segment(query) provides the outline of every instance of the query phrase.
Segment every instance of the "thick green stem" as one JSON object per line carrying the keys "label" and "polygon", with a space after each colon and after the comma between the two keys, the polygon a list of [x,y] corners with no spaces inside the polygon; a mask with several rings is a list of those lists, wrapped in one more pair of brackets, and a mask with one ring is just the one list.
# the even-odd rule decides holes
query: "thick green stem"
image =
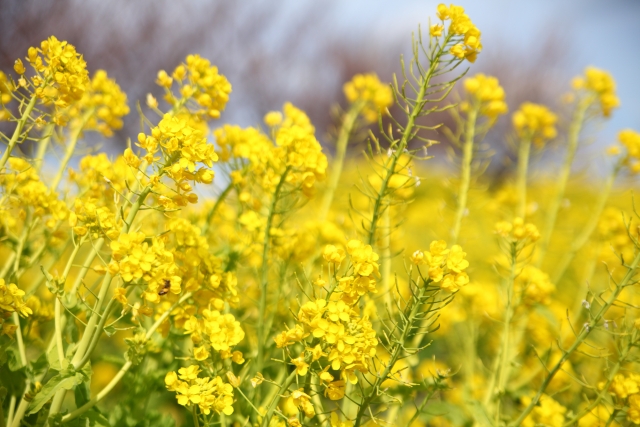
{"label": "thick green stem", "polygon": [[539,402],[540,398],[562,366],[591,333],[593,329],[616,301],[622,291],[634,277],[640,261],[640,252],[638,252],[624,277],[598,312],[590,321],[586,323],[569,349],[565,351],[559,361],[548,371],[549,373],[538,390],[536,395],[514,423],[509,425],[513,427],[521,425],[524,420]]}
{"label": "thick green stem", "polygon": [[[74,419],[81,415],[94,406],[110,393],[132,366],[132,362],[129,361],[124,364],[120,370],[109,383],[88,402],[84,405],[68,414],[62,417],[62,423],[65,423]],[[167,318],[173,310],[193,295],[190,291],[184,295],[157,319],[155,323],[150,328],[145,335],[145,339],[149,340],[153,334]]]}
{"label": "thick green stem", "polygon": [[355,126],[358,117],[364,106],[360,101],[352,104],[350,108],[345,115],[342,122],[336,143],[336,151],[334,160],[332,163],[332,170],[329,179],[328,186],[323,196],[318,217],[320,221],[324,221],[327,217],[329,211],[334,198],[335,192],[339,182],[343,167],[349,140]]}
{"label": "thick green stem", "polygon": [[568,136],[567,153],[564,162],[557,180],[556,193],[548,209],[542,234],[542,238],[538,246],[539,250],[537,261],[537,266],[540,267],[547,252],[560,207],[565,194],[567,183],[570,176],[571,169],[579,141],[579,138],[585,118],[586,111],[591,103],[586,101],[579,104],[576,110],[570,125]]}
{"label": "thick green stem", "polygon": [[518,153],[517,176],[516,187],[518,198],[518,204],[516,212],[516,216],[524,219],[526,215],[527,189],[527,181],[528,167],[531,145],[531,138],[528,137],[521,140]]}
{"label": "thick green stem", "polygon": [[556,275],[553,278],[553,283],[557,283],[561,280],[576,254],[587,243],[597,226],[601,215],[605,208],[616,178],[624,162],[620,161],[614,168],[611,174],[607,180],[597,200],[594,208],[590,213],[589,220],[582,231],[573,241],[569,249],[564,255],[559,264]]}
{"label": "thick green stem", "polygon": [[462,221],[467,208],[468,193],[470,185],[471,175],[471,165],[473,157],[475,133],[475,127],[478,113],[478,109],[474,107],[470,110],[467,118],[465,134],[465,139],[463,147],[463,155],[461,167],[461,172],[460,185],[458,193],[458,202],[452,234],[452,239],[454,244],[458,242]]}
{"label": "thick green stem", "polygon": [[23,130],[26,123],[29,118],[32,111],[35,106],[37,99],[36,95],[32,95],[32,97],[26,107],[21,117],[18,121],[16,127],[12,136],[9,142],[6,150],[0,159],[0,172],[3,170],[10,156],[12,151],[22,135]]}
{"label": "thick green stem", "polygon": [[[112,277],[111,273],[107,272],[100,286],[100,289],[94,307],[88,321],[83,335],[80,341],[71,362],[75,370],[81,369],[81,362],[88,360],[85,356],[89,349],[94,333],[98,333],[97,328],[98,318],[102,315],[101,310],[102,306],[111,283]],[[121,230],[123,234],[128,232],[139,210],[142,206],[146,198],[151,191],[151,186],[146,186],[132,206]],[[60,410],[66,391],[64,389],[57,392],[52,403],[49,414],[50,417],[58,413]]]}

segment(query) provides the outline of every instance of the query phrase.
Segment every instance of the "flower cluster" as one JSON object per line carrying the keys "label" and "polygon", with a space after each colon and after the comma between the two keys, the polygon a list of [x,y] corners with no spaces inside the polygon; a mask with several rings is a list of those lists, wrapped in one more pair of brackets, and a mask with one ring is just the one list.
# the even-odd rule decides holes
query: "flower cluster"
{"label": "flower cluster", "polygon": [[437,10],[437,16],[443,23],[434,25],[430,29],[430,34],[435,37],[440,36],[444,28],[444,22],[450,20],[451,22],[447,34],[456,40],[460,41],[451,47],[450,53],[457,58],[462,59],[466,59],[470,62],[475,62],[478,53],[482,50],[481,37],[481,33],[464,11],[463,7],[451,4],[448,8],[445,4],[439,4]]}
{"label": "flower cluster", "polygon": [[362,113],[364,117],[368,122],[372,123],[378,121],[378,115],[385,112],[386,108],[390,107],[393,103],[393,93],[388,85],[381,82],[376,74],[371,73],[369,74],[359,74],[354,76],[352,80],[346,83],[343,87],[343,91],[348,101],[352,103],[358,102],[362,104]]}
{"label": "flower cluster", "polygon": [[282,121],[273,123],[271,129],[274,136],[275,146],[271,158],[277,178],[272,182],[273,188],[279,181],[279,177],[287,170],[286,182],[293,186],[300,186],[305,195],[310,196],[313,192],[316,181],[324,178],[328,163],[321,146],[315,136],[315,129],[308,117],[303,111],[297,108],[290,103],[284,103]]}
{"label": "flower cluster", "polygon": [[4,72],[0,71],[0,121],[5,121],[10,118],[10,114],[6,107],[12,100],[13,84],[9,80]]}
{"label": "flower cluster", "polygon": [[[623,400],[628,398],[632,395],[636,395],[640,393],[640,375],[636,374],[630,374],[626,376],[622,374],[616,374],[613,379],[613,380],[609,386],[608,391],[619,399]],[[604,386],[604,382],[598,385],[602,389]]]}
{"label": "flower cluster", "polygon": [[83,236],[89,233],[94,240],[104,236],[113,241],[118,238],[122,224],[122,220],[116,219],[116,215],[107,207],[103,206],[97,206],[97,200],[89,198],[77,198],[74,202],[74,210],[69,213],[69,223],[75,233],[79,236]]}
{"label": "flower cluster", "polygon": [[[0,175],[0,186],[9,200],[9,205],[23,209],[27,207],[33,208],[33,215],[38,217],[51,216],[47,221],[47,226],[53,228],[57,220],[64,220],[67,216],[68,210],[64,202],[58,200],[56,193],[50,190],[40,179],[38,174],[27,161],[21,158],[13,157],[9,159],[9,165],[12,172]],[[6,224],[10,224],[15,218],[5,217],[0,221]]]}
{"label": "flower cluster", "polygon": [[[42,42],[40,48],[29,47],[27,59],[37,74],[30,79],[35,89],[35,95],[46,104],[53,104],[56,111],[54,121],[59,125],[65,124],[68,119],[64,113],[64,109],[73,103],[80,100],[90,85],[86,63],[83,57],[76,50],[74,46],[65,41],[59,41],[56,37],[52,36]],[[19,58],[14,68],[21,76],[26,71]]]}
{"label": "flower cluster", "polygon": [[[211,65],[210,61],[197,55],[187,55],[186,62],[176,67],[170,78],[165,71],[159,71],[157,83],[166,89],[170,89],[174,80],[179,84],[183,100],[193,99],[198,106],[196,110],[190,113],[200,117],[219,118],[227,103],[232,89],[231,85],[224,75],[219,74],[217,67]],[[171,92],[167,90],[166,99],[173,106],[179,105],[182,101],[175,98]]]}
{"label": "flower cluster", "polygon": [[[375,356],[378,340],[370,322],[366,316],[360,318],[354,308],[343,301],[328,301],[323,298],[303,304],[298,313],[298,323],[294,328],[283,332],[275,338],[276,343],[278,348],[285,347],[311,336],[321,340],[322,344],[310,350],[310,355],[314,361],[326,356],[328,364],[321,375],[322,380],[329,383],[333,382],[334,378],[328,371],[329,368],[341,372],[341,378],[355,384],[358,380],[355,371],[368,372],[370,365],[370,359]],[[297,366],[297,374],[306,375],[308,366],[303,356],[292,360],[293,364]]]}
{"label": "flower cluster", "polygon": [[505,93],[503,88],[501,87],[497,78],[479,73],[472,77],[468,78],[464,81],[464,88],[479,105],[479,113],[488,117],[489,119],[494,120],[500,115],[507,114],[508,108],[505,99]]}
{"label": "flower cluster", "polygon": [[173,249],[174,260],[179,266],[179,275],[183,280],[185,289],[195,293],[194,298],[205,306],[210,304],[221,309],[225,302],[234,305],[238,303],[237,279],[233,271],[225,271],[222,260],[212,253],[205,237],[201,236],[201,230],[184,218],[173,218],[166,223],[166,230],[172,234],[174,242]]}
{"label": "flower cluster", "polygon": [[429,252],[425,252],[418,250],[411,255],[411,261],[416,265],[426,265],[428,269],[428,279],[434,283],[439,283],[441,289],[451,292],[457,291],[462,287],[469,283],[469,278],[467,274],[464,270],[469,266],[469,262],[465,259],[466,254],[459,245],[454,245],[449,249],[447,249],[447,243],[442,240],[434,241],[430,244]]}
{"label": "flower cluster", "polygon": [[593,93],[597,96],[603,116],[609,117],[613,109],[619,106],[620,102],[616,94],[616,84],[614,79],[608,72],[589,66],[584,70],[584,76],[575,77],[572,82],[574,88],[578,90],[582,89]]}
{"label": "flower cluster", "polygon": [[624,129],[618,133],[618,141],[626,148],[627,154],[625,161],[629,166],[630,170],[635,173],[640,172],[640,133],[637,132],[631,129]]}
{"label": "flower cluster", "polygon": [[[214,135],[216,139],[216,143],[219,147],[218,154],[222,161],[227,161],[234,159],[246,160],[251,165],[259,164],[262,160],[262,156],[269,152],[273,145],[270,139],[266,135],[254,127],[244,128],[237,126],[226,124],[214,131]],[[238,167],[244,166],[241,163]]]}
{"label": "flower cluster", "polygon": [[[123,125],[122,118],[128,114],[130,110],[127,104],[127,96],[121,89],[114,79],[109,78],[106,71],[102,70],[98,70],[94,75],[81,101],[74,106],[68,114],[80,123],[76,124],[86,130],[95,130],[100,132],[104,136],[109,137],[113,135],[113,131],[121,129]],[[86,113],[88,117],[83,117]]]}
{"label": "flower cluster", "polygon": [[17,287],[15,284],[11,283],[7,285],[4,279],[0,279],[0,308],[3,312],[0,318],[4,316],[4,312],[10,313],[15,312],[19,313],[21,316],[26,317],[33,313],[32,311],[23,300],[25,292]]}
{"label": "flower cluster", "polygon": [[531,243],[536,241],[540,238],[540,234],[536,226],[530,223],[525,223],[522,218],[515,218],[512,222],[504,221],[498,222],[495,226],[494,232],[500,236],[514,243],[517,242]]}
{"label": "flower cluster", "polygon": [[127,181],[133,181],[134,177],[126,163],[124,157],[120,156],[113,161],[110,160],[104,152],[96,155],[87,155],[80,160],[78,170],[69,169],[69,176],[72,182],[76,184],[84,199],[100,200],[100,205],[106,205],[112,203],[115,193],[121,193],[127,189]]}
{"label": "flower cluster", "polygon": [[315,409],[308,394],[304,392],[304,389],[300,388],[302,389],[295,390],[291,393],[290,398],[294,406],[300,410],[304,412],[307,417],[311,418],[315,416]]}
{"label": "flower cluster", "polygon": [[[553,427],[563,427],[565,420],[565,414],[568,410],[552,398],[545,394],[540,397],[539,405],[535,406],[531,413],[522,421],[522,426],[527,427],[532,427],[542,425]],[[523,404],[524,405],[528,405],[533,398],[526,396],[521,399]]]}
{"label": "flower cluster", "polygon": [[557,134],[556,126],[557,116],[546,107],[542,105],[526,102],[521,105],[519,110],[514,113],[512,117],[513,125],[518,136],[523,139],[529,139],[537,145],[541,145],[546,141],[555,138]]}
{"label": "flower cluster", "polygon": [[234,411],[233,406],[233,386],[224,382],[220,377],[210,378],[209,377],[199,378],[200,369],[197,365],[193,365],[186,368],[180,368],[177,373],[173,371],[166,374],[165,379],[166,388],[170,391],[176,392],[176,398],[179,405],[186,406],[197,405],[203,414],[210,414],[212,410],[219,414],[231,415]]}
{"label": "flower cluster", "polygon": [[231,351],[234,346],[244,339],[245,334],[240,325],[233,315],[229,314],[222,314],[216,310],[203,309],[201,320],[192,315],[185,323],[184,326],[185,334],[189,334],[194,344],[199,346],[194,351],[194,357],[198,360],[206,360],[210,355],[210,348],[220,353],[222,359],[233,358],[235,362],[242,360],[242,355]]}
{"label": "flower cluster", "polygon": [[[339,279],[338,285],[340,298],[348,304],[353,305],[363,296],[368,293],[376,293],[376,277],[380,277],[378,261],[379,255],[373,251],[372,247],[354,239],[349,241],[346,246],[350,259],[352,270],[349,270],[352,274],[344,276]],[[330,249],[335,247],[328,245],[324,252],[324,258],[329,262],[334,262],[341,257],[342,249]]]}
{"label": "flower cluster", "polygon": [[[614,395],[617,399],[628,402],[629,408],[627,415],[627,419],[635,424],[640,424],[640,375],[631,373],[626,376],[622,374],[616,374],[610,384],[608,390],[610,394]],[[600,389],[604,389],[605,382],[598,384]]]}
{"label": "flower cluster", "polygon": [[[212,144],[208,144],[205,136],[200,130],[192,126],[188,117],[166,114],[156,127],[152,128],[150,136],[143,133],[138,134],[138,146],[144,149],[147,153],[144,158],[148,165],[159,160],[160,174],[167,174],[176,184],[176,189],[171,191],[169,197],[163,195],[158,200],[166,209],[173,209],[179,206],[185,206],[189,203],[196,203],[198,199],[196,194],[192,192],[193,188],[190,182],[196,182],[208,184],[212,182],[215,173],[210,169],[218,158]],[[130,166],[137,168],[140,163],[140,159],[128,149],[125,153],[125,158]],[[157,184],[160,176],[152,176],[150,181]],[[207,167],[195,168],[202,163]],[[160,152],[163,158],[155,157]]]}
{"label": "flower cluster", "polygon": [[141,280],[147,285],[142,297],[147,301],[155,303],[160,302],[161,296],[167,293],[178,294],[182,291],[182,278],[177,275],[179,267],[175,264],[173,253],[165,247],[164,241],[160,238],[148,239],[144,233],[139,232],[120,234],[117,240],[111,242],[112,255],[113,259],[107,267],[112,274],[119,274],[125,283],[135,282]]}
{"label": "flower cluster", "polygon": [[[356,307],[361,297],[371,292],[376,292],[374,277],[379,275],[378,254],[372,251],[372,247],[357,240],[350,240],[347,244],[347,251],[350,260],[349,275],[339,279],[338,288],[332,299],[318,299],[302,304],[297,316],[298,324],[275,337],[277,348],[283,348],[304,340],[308,337],[321,341],[314,348],[307,348],[308,355],[302,354],[297,358],[291,359],[299,375],[306,375],[309,367],[307,358],[316,361],[326,356],[327,363],[320,374],[321,379],[326,385],[325,394],[332,400],[341,399],[344,395],[345,380],[357,383],[356,370],[365,373],[369,371],[371,358],[375,356],[378,340],[367,315],[360,317]],[[345,250],[328,244],[324,251],[324,258],[337,269],[346,257]],[[329,369],[341,372],[341,379],[336,382]]]}
{"label": "flower cluster", "polygon": [[522,299],[523,303],[528,305],[539,304],[549,305],[550,301],[550,296],[556,289],[554,284],[550,280],[548,274],[535,267],[527,264],[516,278],[514,285],[516,290],[522,294]]}

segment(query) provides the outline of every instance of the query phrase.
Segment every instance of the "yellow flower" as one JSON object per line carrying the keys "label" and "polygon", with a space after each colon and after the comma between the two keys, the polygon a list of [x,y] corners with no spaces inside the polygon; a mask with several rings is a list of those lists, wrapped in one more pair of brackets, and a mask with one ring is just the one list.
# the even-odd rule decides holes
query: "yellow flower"
{"label": "yellow flower", "polygon": [[308,363],[305,362],[304,357],[304,353],[302,353],[298,358],[292,359],[291,358],[291,363],[296,366],[295,373],[296,371],[296,375],[304,376],[307,374],[309,366]]}
{"label": "yellow flower", "polygon": [[611,75],[605,71],[589,66],[584,70],[584,76],[575,77],[572,82],[574,89],[579,90],[584,90],[594,94],[600,105],[601,111],[604,117],[609,117],[613,109],[618,107],[620,103],[619,99],[616,94],[616,85],[615,81]]}
{"label": "yellow flower", "polygon": [[342,248],[338,248],[333,245],[327,245],[324,250],[323,257],[327,262],[332,263],[339,267],[342,262],[346,257],[345,252]]}
{"label": "yellow flower", "polygon": [[526,265],[516,279],[514,285],[517,291],[522,293],[523,303],[530,305],[537,303],[547,305],[551,302],[550,297],[555,290],[555,285],[550,280],[548,275],[537,268],[530,265]]}
{"label": "yellow flower", "polygon": [[430,26],[430,35],[433,37],[439,37],[441,36],[444,29],[444,26],[441,24],[435,24]]}
{"label": "yellow flower", "polygon": [[521,105],[519,110],[514,113],[512,119],[515,130],[520,138],[530,138],[535,144],[540,145],[547,141],[556,137],[557,133],[555,126],[558,117],[546,107],[542,105],[526,102]]}
{"label": "yellow flower", "polygon": [[351,81],[346,83],[343,87],[344,95],[350,103],[362,102],[362,113],[364,117],[368,122],[372,123],[378,121],[378,114],[384,113],[386,109],[393,104],[393,94],[389,85],[381,83],[376,74],[372,73],[368,74],[361,74],[355,75]]}
{"label": "yellow flower", "polygon": [[326,397],[327,397],[331,400],[339,400],[343,398],[345,394],[346,384],[344,381],[340,380],[339,381],[335,381],[328,384],[326,389],[324,393]]}
{"label": "yellow flower", "polygon": [[[543,425],[553,427],[562,427],[565,421],[565,415],[567,409],[561,405],[552,398],[545,394],[540,397],[539,405],[535,406],[531,413],[523,421],[522,425],[525,427],[533,427],[539,425]],[[525,396],[522,400],[523,405],[527,405],[532,401],[531,397]]]}
{"label": "yellow flower", "polygon": [[26,71],[26,70],[23,63],[22,63],[21,59],[16,59],[16,60],[14,64],[14,69],[16,72],[17,73],[21,75],[25,73]]}
{"label": "yellow flower", "polygon": [[41,43],[40,48],[29,47],[27,60],[37,73],[31,79],[32,83],[35,88],[35,93],[44,103],[53,105],[55,109],[54,121],[60,125],[66,124],[67,119],[64,115],[64,109],[73,103],[80,100],[90,85],[86,63],[83,58],[76,50],[74,46],[65,41],[59,41],[56,37],[52,36]]}
{"label": "yellow flower", "polygon": [[489,76],[480,73],[464,81],[464,88],[480,105],[480,113],[494,120],[500,115],[507,114],[508,108],[505,100],[505,94],[504,90],[500,85],[497,78]]}
{"label": "yellow flower", "polygon": [[123,125],[122,117],[126,116],[130,112],[127,102],[127,96],[120,88],[114,79],[109,78],[106,71],[102,70],[97,70],[82,98],[75,108],[78,112],[74,114],[79,122],[84,111],[94,110],[94,112],[85,123],[77,123],[86,130],[96,130],[108,137],[113,135],[113,131],[121,129]]}
{"label": "yellow flower", "polygon": [[310,418],[315,416],[315,409],[313,405],[310,400],[310,396],[308,394],[304,393],[304,389],[299,389],[292,392],[291,396],[293,403],[297,408],[302,409],[306,416]]}
{"label": "yellow flower", "polygon": [[267,126],[272,127],[278,126],[278,125],[282,123],[283,117],[281,112],[273,111],[268,113],[267,113],[264,118],[264,122]]}
{"label": "yellow flower", "polygon": [[494,232],[497,234],[514,242],[518,241],[528,243],[537,241],[540,237],[540,234],[536,226],[530,223],[524,223],[523,218],[515,218],[512,223],[505,221],[498,222],[495,226]]}
{"label": "yellow flower", "polygon": [[25,292],[18,288],[15,284],[11,283],[7,285],[4,279],[0,278],[0,310],[10,313],[15,312],[24,317],[27,317],[33,313],[32,311],[23,300]]}

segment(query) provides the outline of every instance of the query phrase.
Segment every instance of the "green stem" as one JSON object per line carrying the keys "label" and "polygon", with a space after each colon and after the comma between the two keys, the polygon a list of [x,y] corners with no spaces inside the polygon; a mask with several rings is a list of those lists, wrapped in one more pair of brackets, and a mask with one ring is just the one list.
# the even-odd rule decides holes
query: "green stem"
{"label": "green stem", "polygon": [[378,396],[378,391],[380,386],[388,377],[402,352],[404,348],[404,344],[413,328],[416,316],[421,305],[422,298],[424,297],[426,284],[420,288],[417,296],[414,296],[411,306],[405,309],[404,322],[406,322],[401,335],[397,342],[385,369],[376,379],[370,391],[361,403],[355,420],[354,427],[360,427],[362,422],[362,418],[369,407],[374,397]]}
{"label": "green stem", "polygon": [[15,324],[17,328],[16,331],[16,339],[20,357],[22,367],[27,366],[27,362],[26,351],[21,331],[20,320],[19,316],[17,312],[13,312],[12,316]]}
{"label": "green stem", "polygon": [[257,320],[258,326],[258,354],[256,362],[256,368],[259,373],[262,369],[266,342],[265,331],[266,320],[265,318],[267,302],[268,278],[269,264],[268,259],[270,244],[270,233],[278,201],[287,176],[291,167],[287,167],[281,176],[275,190],[271,206],[270,206],[264,233],[262,261],[261,268],[261,278],[260,287],[261,291],[259,305],[259,316]]}
{"label": "green stem", "polygon": [[516,212],[516,216],[524,219],[526,214],[527,184],[527,176],[531,145],[531,137],[526,137],[520,141],[518,156],[517,173],[516,187],[518,198],[518,204]]}
{"label": "green stem", "polygon": [[617,409],[617,408],[613,410],[612,413],[606,423],[604,427],[609,427],[614,421],[620,411],[620,409]]}
{"label": "green stem", "polygon": [[[100,286],[100,289],[93,309],[88,321],[83,335],[72,359],[71,363],[76,370],[81,369],[81,362],[88,360],[85,356],[92,341],[93,334],[98,332],[96,328],[98,321],[98,317],[105,313],[100,314],[102,306],[111,283],[112,277],[111,273],[107,272]],[[121,231],[124,234],[128,232],[139,210],[142,206],[146,198],[151,191],[151,186],[146,186],[133,204]],[[64,389],[57,392],[53,400],[49,413],[49,417],[57,414],[60,410],[66,391]]]}
{"label": "green stem", "polygon": [[451,37],[447,35],[444,40],[438,51],[434,56],[430,64],[429,70],[424,75],[421,85],[414,102],[414,107],[409,114],[407,122],[401,137],[397,145],[391,147],[394,151],[389,165],[385,168],[386,172],[381,184],[380,189],[374,203],[372,217],[367,238],[367,243],[374,246],[377,227],[384,203],[389,182],[396,172],[395,169],[397,163],[414,134],[415,122],[420,115],[427,101],[425,98],[431,78],[438,68],[439,60],[443,53],[445,48]]}
{"label": "green stem", "polygon": [[9,412],[8,412],[6,424],[5,423],[4,418],[3,409],[0,404],[0,427],[4,427],[7,425],[11,425],[14,415],[16,400],[16,396],[12,395],[10,399],[9,406]]}
{"label": "green stem", "polygon": [[[507,302],[504,325],[502,340],[502,347],[500,351],[497,375],[497,391],[496,389],[497,401],[495,415],[495,425],[499,425],[501,401],[501,397],[505,390],[506,382],[508,379],[508,368],[507,364],[510,363],[510,348],[511,326],[514,310],[513,296],[517,265],[517,256],[516,243],[512,243],[511,254],[511,268],[509,278],[507,285]],[[493,393],[493,390],[489,390],[489,393]]]}
{"label": "green stem", "polygon": [[64,157],[61,163],[58,171],[52,182],[50,187],[52,191],[56,191],[57,188],[66,170],[66,168],[70,160],[73,155],[79,138],[82,133],[83,128],[86,123],[93,114],[95,110],[90,109],[83,115],[82,122],[78,127],[73,133],[69,142],[66,148]]}
{"label": "green stem", "polygon": [[[128,360],[110,382],[87,403],[68,414],[62,417],[62,423],[65,423],[74,419],[81,415],[94,406],[111,392],[113,389],[132,366],[132,362]],[[193,295],[190,291],[184,295],[166,311],[161,315],[146,333],[145,339],[149,340],[153,334],[167,318],[173,310]]]}
{"label": "green stem", "polygon": [[[61,364],[64,362],[65,358],[62,336],[62,305],[60,296],[56,296],[55,305],[55,335],[58,357]],[[73,251],[70,255],[62,276],[63,280],[62,279],[63,287],[67,278],[76,256],[80,249],[84,241],[84,237],[75,246]]]}
{"label": "green stem", "polygon": [[233,182],[229,182],[228,185],[218,197],[214,205],[207,215],[205,222],[203,226],[201,234],[204,235],[208,232],[209,228],[210,228],[211,222],[215,214],[221,205],[233,188]]}
{"label": "green stem", "polygon": [[343,167],[349,140],[355,126],[358,117],[364,106],[363,102],[357,102],[352,104],[345,115],[341,125],[336,143],[336,152],[334,160],[332,164],[333,167],[329,179],[328,186],[323,196],[321,205],[318,217],[320,221],[324,221],[327,217],[329,211],[334,198],[335,192],[339,182]]}
{"label": "green stem", "polygon": [[192,413],[194,424],[195,427],[200,427],[197,412],[197,405],[193,404],[195,405],[192,405]]}
{"label": "green stem", "polygon": [[578,251],[583,248],[590,238],[598,224],[602,213],[604,210],[616,178],[624,162],[620,160],[616,165],[606,182],[597,200],[594,208],[590,213],[589,220],[582,231],[573,241],[570,247],[561,260],[556,274],[553,279],[553,283],[558,283],[562,278]]}
{"label": "green stem", "polygon": [[25,110],[20,119],[18,120],[16,128],[9,142],[6,150],[0,159],[0,171],[3,170],[16,144],[22,135],[22,132],[27,121],[32,111],[35,106],[37,98],[34,94],[27,105]]}
{"label": "green stem", "polygon": [[458,242],[462,221],[467,207],[468,193],[470,185],[471,175],[471,165],[473,157],[475,133],[475,127],[477,119],[478,111],[477,107],[472,107],[467,118],[465,134],[465,139],[463,147],[463,155],[461,169],[461,178],[458,197],[458,204],[456,212],[454,225],[452,233],[452,239],[454,244]]}
{"label": "green stem", "polygon": [[282,393],[292,384],[296,377],[296,371],[294,370],[284,379],[280,386],[279,390],[274,395],[269,403],[267,407],[267,411],[261,423],[261,427],[268,427],[271,418],[276,405]]}
{"label": "green stem", "polygon": [[514,423],[510,426],[520,426],[524,420],[539,402],[540,398],[547,388],[556,374],[568,359],[590,334],[594,328],[606,313],[610,307],[614,304],[622,291],[635,276],[637,267],[640,262],[640,252],[638,252],[623,279],[616,287],[614,291],[591,321],[585,324],[572,346],[566,351],[565,351],[560,359],[549,371],[549,373],[538,390],[536,395]]}
{"label": "green stem", "polygon": [[56,126],[53,124],[48,124],[44,129],[43,134],[43,138],[39,142],[34,163],[34,168],[36,171],[40,171],[42,167],[46,153],[48,147],[54,130]]}
{"label": "green stem", "polygon": [[69,293],[74,296],[78,291],[81,285],[84,278],[87,274],[94,260],[101,248],[104,243],[104,238],[101,238],[96,241],[91,250],[87,256],[83,265],[74,282],[72,288]]}
{"label": "green stem", "polygon": [[536,267],[540,267],[547,252],[550,241],[557,218],[557,215],[564,197],[568,180],[570,176],[571,168],[579,142],[579,138],[585,118],[586,112],[591,103],[585,101],[580,104],[576,110],[570,125],[568,136],[568,140],[567,153],[557,181],[556,192],[555,197],[550,204],[542,233],[542,238],[538,246],[539,250]]}

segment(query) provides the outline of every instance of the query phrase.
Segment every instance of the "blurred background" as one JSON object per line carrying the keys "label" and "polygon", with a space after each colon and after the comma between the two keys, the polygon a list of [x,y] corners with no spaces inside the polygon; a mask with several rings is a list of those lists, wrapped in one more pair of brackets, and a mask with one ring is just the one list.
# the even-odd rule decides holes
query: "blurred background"
{"label": "blurred background", "polygon": [[[228,1],[220,0],[156,0],[150,1],[102,0],[0,0],[0,68],[11,71],[15,59],[26,55],[27,48],[52,35],[70,42],[84,55],[90,70],[105,69],[128,94],[132,113],[126,118],[125,127],[105,148],[112,152],[120,151],[128,137],[137,135],[139,123],[134,103],[150,92],[160,97],[162,91],[154,83],[157,71],[163,69],[170,71],[190,53],[197,53],[211,60],[233,84],[233,94],[220,122],[256,126],[267,111],[279,109],[285,101],[291,101],[309,114],[317,129],[317,136],[326,146],[331,146],[331,130],[336,121],[331,107],[343,102],[342,85],[356,73],[374,71],[385,81],[390,81],[394,72],[399,72],[399,56],[410,52],[411,35],[421,23],[426,29],[439,1],[423,0],[385,1],[381,0],[319,1],[273,0]],[[618,130],[625,127],[640,128],[640,56],[636,51],[640,33],[640,0],[538,0],[532,2],[501,0],[459,1],[482,33],[484,49],[469,73],[483,72],[497,76],[505,88],[511,113],[525,100],[561,107],[560,99],[570,86],[570,80],[589,64],[610,71],[617,81],[621,105],[610,120],[600,126],[588,153],[593,157],[613,141]],[[511,121],[505,116],[487,141],[501,149]],[[590,163],[588,155],[582,159],[585,166]]]}

